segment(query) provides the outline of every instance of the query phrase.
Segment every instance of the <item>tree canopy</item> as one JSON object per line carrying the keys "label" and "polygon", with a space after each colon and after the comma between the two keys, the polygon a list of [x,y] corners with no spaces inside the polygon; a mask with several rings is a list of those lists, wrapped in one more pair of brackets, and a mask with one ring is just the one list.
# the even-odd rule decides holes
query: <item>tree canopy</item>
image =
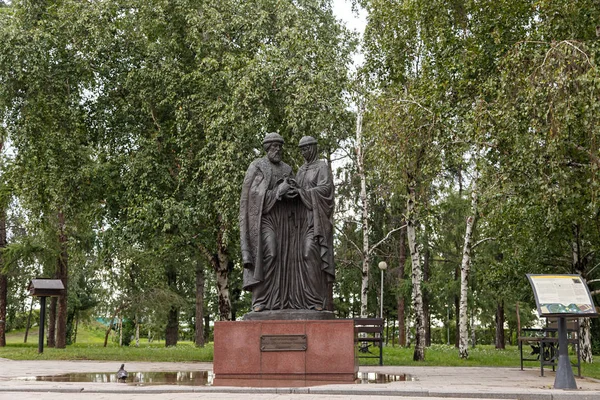
{"label": "tree canopy", "polygon": [[[50,307],[56,311],[57,347],[71,342],[74,320],[87,315],[127,318],[164,334],[175,345],[184,323],[202,331],[202,320],[234,320],[248,311],[248,295],[241,290],[238,219],[240,188],[247,165],[262,153],[261,140],[266,132],[277,131],[286,139],[285,161],[297,170],[301,159],[296,143],[305,135],[317,137],[321,151],[336,173],[337,205],[335,248],[338,276],[333,295],[338,316],[378,315],[378,290],[385,291],[384,317],[401,319],[402,335],[415,338],[415,359],[422,359],[436,325],[455,330],[461,356],[466,357],[466,332],[486,325],[511,332],[517,302],[527,310],[534,304],[525,273],[575,273],[583,275],[597,301],[600,293],[599,123],[598,24],[600,11],[594,1],[491,1],[357,0],[368,16],[364,38],[350,32],[334,14],[329,0],[100,0],[0,1],[0,314],[8,307],[7,324],[14,327],[26,280],[43,275],[64,280],[69,294]],[[355,72],[350,64],[359,43],[365,56],[365,64]],[[384,288],[378,288],[377,262],[388,262]]]}

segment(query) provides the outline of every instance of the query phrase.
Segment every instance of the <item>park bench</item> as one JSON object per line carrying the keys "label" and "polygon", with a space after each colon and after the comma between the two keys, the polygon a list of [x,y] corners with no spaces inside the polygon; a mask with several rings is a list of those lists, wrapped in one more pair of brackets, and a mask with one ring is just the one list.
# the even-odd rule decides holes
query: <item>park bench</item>
{"label": "park bench", "polygon": [[[517,320],[519,334],[517,339],[519,348],[521,371],[525,361],[535,361],[540,363],[540,368],[541,376],[544,376],[544,366],[551,366],[554,372],[558,361],[558,318],[546,318],[546,325],[541,328],[520,328],[520,317]],[[577,359],[572,365],[577,367],[577,375],[581,378],[581,359],[579,341],[579,320],[576,318],[567,318],[567,343],[574,346]],[[531,352],[526,354],[529,350],[523,348],[527,346],[531,346]]]}
{"label": "park bench", "polygon": [[[383,330],[384,324],[383,319],[379,318],[354,318],[355,343],[357,347],[357,358],[379,358],[379,365],[383,365],[383,357],[382,353],[383,343]],[[379,347],[379,355],[377,355],[370,350],[374,347]]]}

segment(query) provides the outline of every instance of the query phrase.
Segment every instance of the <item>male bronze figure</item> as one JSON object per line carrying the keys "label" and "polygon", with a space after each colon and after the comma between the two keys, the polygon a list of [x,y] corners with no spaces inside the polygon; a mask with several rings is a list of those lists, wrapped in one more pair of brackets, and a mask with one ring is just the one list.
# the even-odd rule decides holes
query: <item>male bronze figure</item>
{"label": "male bronze figure", "polygon": [[239,219],[240,224],[242,257],[244,266],[243,277],[243,288],[252,291],[252,310],[256,312],[282,308],[281,290],[283,271],[290,234],[289,206],[286,207],[286,195],[290,188],[291,167],[282,161],[283,138],[278,133],[268,133],[262,141],[266,156],[253,161],[247,170],[242,188]]}

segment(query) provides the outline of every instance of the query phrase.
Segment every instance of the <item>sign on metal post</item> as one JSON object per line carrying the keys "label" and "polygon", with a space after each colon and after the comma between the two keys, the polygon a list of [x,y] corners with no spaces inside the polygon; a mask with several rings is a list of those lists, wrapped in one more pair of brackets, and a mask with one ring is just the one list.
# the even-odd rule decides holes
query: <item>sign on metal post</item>
{"label": "sign on metal post", "polygon": [[592,297],[586,284],[580,276],[573,274],[556,275],[526,274],[533,288],[538,310],[539,317],[568,315],[573,316],[582,316],[589,317],[598,315],[594,306]]}
{"label": "sign on metal post", "polygon": [[534,292],[539,317],[558,317],[558,350],[559,354],[557,370],[554,385],[554,389],[578,389],[576,384],[568,354],[567,326],[566,317],[597,317],[598,313],[595,307],[587,285],[580,275],[570,274],[553,275],[537,274],[526,274]]}

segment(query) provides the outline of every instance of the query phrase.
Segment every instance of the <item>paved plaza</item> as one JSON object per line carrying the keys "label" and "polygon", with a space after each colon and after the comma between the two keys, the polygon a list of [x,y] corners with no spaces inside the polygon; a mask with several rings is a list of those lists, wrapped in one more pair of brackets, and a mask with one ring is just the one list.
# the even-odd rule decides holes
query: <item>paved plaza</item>
{"label": "paved plaza", "polygon": [[[0,399],[59,399],[63,400],[86,399],[148,399],[155,400],[178,399],[235,399],[280,400],[284,399],[307,400],[332,399],[346,400],[385,399],[400,397],[404,399],[463,399],[576,400],[600,400],[600,381],[588,378],[576,378],[578,390],[553,390],[554,376],[553,371],[546,371],[545,376],[541,378],[539,368],[528,368],[522,372],[519,368],[454,367],[362,366],[359,372],[392,375],[406,375],[409,380],[384,383],[337,384],[295,388],[194,386],[178,385],[152,385],[140,386],[115,382],[64,382],[38,381],[35,377],[76,373],[116,373],[120,366],[120,362],[90,361],[17,361],[0,359]],[[129,372],[206,371],[212,373],[212,363],[134,362],[124,363]]]}

